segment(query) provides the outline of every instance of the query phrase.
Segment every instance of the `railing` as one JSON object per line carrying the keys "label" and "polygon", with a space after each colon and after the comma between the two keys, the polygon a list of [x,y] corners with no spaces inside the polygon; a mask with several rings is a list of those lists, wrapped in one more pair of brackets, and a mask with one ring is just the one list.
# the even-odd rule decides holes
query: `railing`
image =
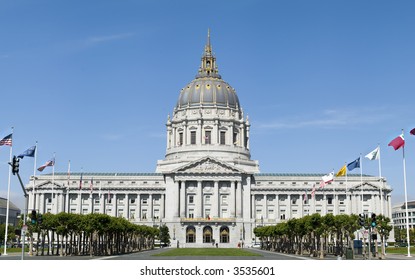
{"label": "railing", "polygon": [[181,218],[180,221],[183,222],[234,222],[237,220],[234,218],[223,218],[217,217],[219,218]]}

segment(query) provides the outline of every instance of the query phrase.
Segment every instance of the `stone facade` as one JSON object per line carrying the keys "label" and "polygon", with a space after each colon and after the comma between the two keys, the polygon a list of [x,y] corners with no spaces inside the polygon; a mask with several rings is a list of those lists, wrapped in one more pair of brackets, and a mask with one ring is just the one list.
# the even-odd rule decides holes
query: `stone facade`
{"label": "stone facade", "polygon": [[236,247],[242,243],[248,247],[256,241],[252,230],[258,226],[269,225],[315,213],[345,214],[367,212],[383,213],[391,217],[391,189],[384,180],[371,176],[348,176],[347,182],[343,176],[320,189],[319,185],[323,174],[260,174],[258,161],[250,159],[250,120],[245,117],[235,90],[220,77],[208,36],[198,75],[181,92],[172,116],[166,120],[166,157],[157,162],[156,173],[82,173],[82,186],[80,190],[81,173],[72,173],[69,179],[67,173],[59,173],[37,176],[26,187],[30,195],[29,208],[43,213],[47,212],[58,213],[63,211],[84,214],[96,212],[125,218],[135,223],[156,226],[166,224],[169,228],[172,245],[183,247]]}

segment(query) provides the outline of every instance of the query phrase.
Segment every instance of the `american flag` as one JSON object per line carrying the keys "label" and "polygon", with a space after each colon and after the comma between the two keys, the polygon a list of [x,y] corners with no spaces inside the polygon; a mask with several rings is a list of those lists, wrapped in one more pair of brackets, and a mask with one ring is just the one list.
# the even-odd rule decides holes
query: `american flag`
{"label": "american flag", "polygon": [[56,159],[52,158],[43,165],[38,168],[37,170],[41,172],[47,167],[50,166],[54,166],[55,162],[55,160]]}
{"label": "american flag", "polygon": [[11,146],[12,146],[12,134],[10,134],[4,137],[4,138],[0,140],[0,146],[4,145]]}
{"label": "american flag", "polygon": [[315,184],[313,184],[313,187],[311,193],[311,198],[314,198],[316,189],[315,186]]}

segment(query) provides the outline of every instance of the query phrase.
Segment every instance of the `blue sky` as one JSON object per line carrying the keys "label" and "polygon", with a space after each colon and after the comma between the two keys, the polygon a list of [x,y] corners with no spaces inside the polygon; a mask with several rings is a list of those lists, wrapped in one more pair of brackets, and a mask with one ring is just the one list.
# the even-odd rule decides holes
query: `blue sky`
{"label": "blue sky", "polygon": [[[165,122],[175,106],[180,90],[196,76],[208,29],[211,28],[211,40],[221,75],[236,90],[245,113],[249,115],[251,126],[251,151],[253,159],[259,160],[261,172],[326,173],[340,169],[342,165],[370,152],[380,143],[383,174],[393,188],[393,203],[403,202],[403,175],[402,150],[396,151],[386,145],[404,129],[408,131],[415,127],[414,95],[415,89],[415,22],[413,1],[235,1],[108,1],[60,1],[44,0],[32,1],[9,0],[0,2],[0,134],[2,138],[14,128],[13,154],[18,154],[38,141],[37,167],[56,154],[56,171],[66,172],[69,159],[74,172],[134,172],[154,172],[157,160],[165,155]],[[415,137],[406,133],[406,160],[408,195],[415,200]],[[7,189],[9,148],[2,146],[0,150],[0,195],[5,197]],[[21,174],[25,183],[33,172],[33,158],[25,158],[21,163]],[[363,160],[363,173],[378,176],[378,162]],[[12,177],[12,200],[21,205],[22,192],[16,178]]]}

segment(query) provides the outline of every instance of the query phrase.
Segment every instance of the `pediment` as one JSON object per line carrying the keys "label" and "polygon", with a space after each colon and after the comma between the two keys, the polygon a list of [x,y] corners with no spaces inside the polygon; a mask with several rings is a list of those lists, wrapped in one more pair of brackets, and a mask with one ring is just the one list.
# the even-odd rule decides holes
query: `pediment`
{"label": "pediment", "polygon": [[[363,185],[364,190],[371,190],[369,189],[375,190],[379,190],[379,187],[370,183],[364,182]],[[362,186],[360,182],[359,184],[353,186],[349,186],[349,190],[361,190]]]}
{"label": "pediment", "polygon": [[208,157],[203,158],[180,167],[173,172],[182,173],[222,173],[220,174],[227,173],[242,173],[243,171],[233,166],[218,160]]}

